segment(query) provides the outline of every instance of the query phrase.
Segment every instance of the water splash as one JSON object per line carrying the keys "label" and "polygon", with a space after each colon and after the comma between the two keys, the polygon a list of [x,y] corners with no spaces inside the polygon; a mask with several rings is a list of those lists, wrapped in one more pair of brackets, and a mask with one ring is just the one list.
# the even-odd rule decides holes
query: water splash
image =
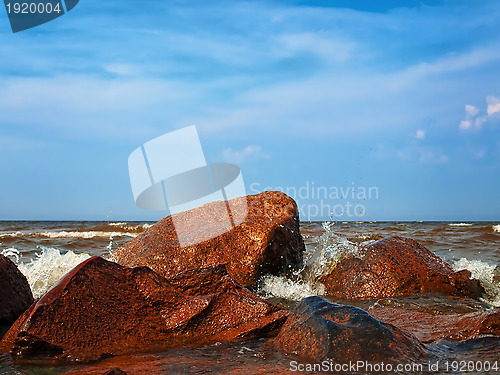
{"label": "water splash", "polygon": [[14,247],[3,250],[0,254],[1,254],[7,257],[13,261],[16,265],[19,263],[20,257],[20,251],[15,248],[12,248]]}
{"label": "water splash", "polygon": [[306,252],[306,272],[309,278],[317,279],[324,275],[328,274],[342,259],[352,255],[359,257],[361,256],[358,245],[350,241],[346,238],[335,233],[333,229],[335,222],[323,222],[322,225],[324,232],[320,238],[319,242],[319,246],[314,247]]}
{"label": "water splash", "polygon": [[496,225],[493,225],[492,228],[494,232],[499,233],[500,233],[500,224]]}
{"label": "water splash", "polygon": [[309,296],[325,294],[325,287],[318,281],[321,277],[329,273],[336,264],[344,258],[353,255],[360,257],[361,256],[358,245],[339,235],[334,232],[333,227],[335,223],[331,222],[323,222],[322,225],[324,232],[317,243],[312,243],[308,245],[304,254],[304,268],[293,275],[293,279],[282,276],[267,276],[263,277],[260,284],[259,293],[263,295],[267,298],[271,297],[275,297],[298,301]]}
{"label": "water splash", "polygon": [[18,264],[18,268],[26,277],[30,285],[33,295],[35,299],[40,297],[44,294],[54,285],[67,273],[76,266],[90,257],[88,254],[76,254],[71,251],[64,253],[57,249],[53,248],[42,248],[42,252],[38,253],[35,258],[28,263],[22,263]]}
{"label": "water splash", "polygon": [[483,301],[494,306],[500,307],[500,269],[495,265],[491,265],[485,262],[477,260],[469,260],[466,258],[462,258],[454,263],[453,268],[456,271],[467,269],[471,272],[471,278],[479,280],[485,291],[486,296]]}
{"label": "water splash", "polygon": [[295,301],[299,301],[306,297],[326,294],[323,284],[316,283],[315,284],[301,280],[297,281],[294,281],[283,276],[265,276],[262,280],[258,293],[265,298],[276,297]]}

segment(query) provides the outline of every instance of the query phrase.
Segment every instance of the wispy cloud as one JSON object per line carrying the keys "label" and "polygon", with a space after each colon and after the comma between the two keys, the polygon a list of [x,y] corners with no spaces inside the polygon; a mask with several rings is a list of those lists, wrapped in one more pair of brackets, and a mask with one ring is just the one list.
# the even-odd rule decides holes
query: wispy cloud
{"label": "wispy cloud", "polygon": [[459,128],[462,130],[476,129],[480,128],[487,122],[494,119],[499,117],[500,113],[500,98],[493,96],[487,96],[486,99],[487,108],[486,109],[486,114],[479,116],[480,112],[479,108],[473,105],[465,104],[465,119],[459,123]]}
{"label": "wispy cloud", "polygon": [[421,140],[425,138],[426,134],[425,130],[421,129],[418,129],[415,134],[415,138],[419,139]]}
{"label": "wispy cloud", "polygon": [[226,160],[230,162],[237,163],[242,163],[250,159],[269,159],[270,156],[263,152],[261,146],[249,145],[244,148],[240,150],[233,150],[230,148],[228,148],[223,151],[223,155]]}

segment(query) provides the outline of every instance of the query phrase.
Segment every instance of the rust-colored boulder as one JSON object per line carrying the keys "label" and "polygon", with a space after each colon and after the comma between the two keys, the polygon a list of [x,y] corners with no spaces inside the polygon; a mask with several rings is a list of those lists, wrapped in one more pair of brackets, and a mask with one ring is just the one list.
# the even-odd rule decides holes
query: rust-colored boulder
{"label": "rust-colored boulder", "polygon": [[2,326],[5,327],[10,326],[23,312],[27,310],[34,301],[32,293],[28,282],[26,278],[19,270],[15,264],[8,258],[0,254],[0,339],[2,335]]}
{"label": "rust-colored boulder", "polygon": [[454,272],[450,266],[423,246],[413,240],[400,237],[389,237],[359,248],[358,254],[352,254],[338,262],[328,274],[319,279],[325,286],[327,295],[340,299],[350,300],[408,296],[420,293],[427,293],[436,292],[450,295],[465,296],[475,298],[479,297],[484,291],[478,280],[471,280],[469,270]]}
{"label": "rust-colored boulder", "polygon": [[[194,209],[166,217],[113,253],[112,260],[130,267],[147,266],[167,278],[175,274],[188,269],[207,267],[218,264],[226,264],[229,274],[238,282],[246,287],[253,287],[263,274],[278,274],[300,264],[305,247],[299,228],[298,208],[293,199],[280,192],[264,192],[259,194],[233,199],[227,202],[233,213],[248,210],[245,220],[228,231],[207,240],[206,227],[217,228],[220,221],[221,227],[228,216],[219,215],[221,211],[227,213],[226,202],[213,202]],[[192,245],[181,247],[177,238],[176,229],[189,234]],[[180,229],[184,222],[190,227]]]}
{"label": "rust-colored boulder", "polygon": [[328,359],[336,363],[344,364],[350,361],[385,362],[399,362],[418,360],[426,353],[426,349],[414,336],[386,323],[379,321],[360,308],[334,304],[321,297],[314,296],[303,299],[292,312],[279,334],[274,340],[275,344],[287,353],[291,353],[317,361]]}
{"label": "rust-colored boulder", "polygon": [[104,375],[127,375],[126,372],[125,372],[118,368],[113,368],[105,373]]}
{"label": "rust-colored boulder", "polygon": [[442,340],[465,340],[474,339],[484,336],[500,336],[500,308],[483,310],[465,314],[455,314],[437,315],[419,311],[412,311],[398,308],[388,307],[383,307],[370,310],[371,315],[385,322],[390,323],[415,335],[421,342],[428,343],[436,342]]}
{"label": "rust-colored boulder", "polygon": [[[147,267],[129,268],[93,256],[76,267],[17,320],[0,343],[0,351],[9,352],[14,356],[30,356],[51,357],[74,360],[94,360],[105,357],[129,353],[161,351],[187,346],[196,346],[270,334],[284,322],[289,312],[269,304],[238,285],[224,272],[223,265],[210,270],[197,270],[175,278],[175,283],[182,285],[207,285],[206,289],[199,287],[195,293],[187,294]],[[211,285],[211,281],[219,282],[220,289]]]}

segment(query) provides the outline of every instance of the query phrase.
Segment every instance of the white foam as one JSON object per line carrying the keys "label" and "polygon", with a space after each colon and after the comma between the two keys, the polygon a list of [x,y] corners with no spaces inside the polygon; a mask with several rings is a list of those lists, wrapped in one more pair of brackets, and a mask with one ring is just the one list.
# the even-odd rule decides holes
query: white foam
{"label": "white foam", "polygon": [[35,299],[40,297],[44,294],[67,273],[76,266],[90,257],[88,254],[76,254],[72,251],[62,254],[58,249],[50,248],[42,248],[42,252],[36,255],[38,256],[27,264],[22,263],[18,264],[18,268],[27,278],[31,288],[33,295]]}
{"label": "white foam", "polygon": [[322,226],[325,232],[320,238],[319,245],[314,249],[306,254],[306,263],[308,278],[317,279],[322,276],[328,274],[331,269],[339,262],[343,259],[351,255],[360,257],[359,249],[358,245],[339,235],[333,232],[333,227],[334,223],[330,222],[323,222]]}
{"label": "white foam", "polygon": [[151,227],[154,224],[136,224],[136,225],[124,222],[110,222],[112,223],[108,223],[108,225],[113,226],[120,227],[132,230],[139,230],[137,229],[145,230]]}
{"label": "white foam", "polygon": [[493,225],[492,228],[494,232],[500,233],[500,224],[496,225]]}
{"label": "white foam", "polygon": [[464,227],[472,226],[474,224],[472,223],[451,223],[447,225],[450,225],[448,226]]}
{"label": "white foam", "polygon": [[97,231],[55,231],[33,232],[21,232],[17,232],[0,234],[0,238],[7,237],[44,237],[53,239],[62,238],[82,238],[87,239],[99,237],[100,238],[106,238],[124,236],[133,237],[137,237],[139,233],[129,232],[119,232]]}
{"label": "white foam", "polygon": [[38,232],[37,234],[40,236],[50,238],[82,238],[86,239],[98,237],[103,237],[105,238],[123,236],[135,237],[139,234],[133,233],[98,231],[84,231],[80,232],[76,231],[61,231],[57,232],[49,231],[44,232]]}
{"label": "white foam", "polygon": [[[13,260],[15,264],[17,264],[19,263],[20,255],[20,251],[12,247],[13,248],[4,249],[0,254],[5,255],[3,256],[9,257],[9,259]],[[15,259],[10,259],[13,258]]]}
{"label": "white foam", "polygon": [[259,294],[263,294],[265,298],[274,297],[283,298],[289,300],[299,301],[306,297],[318,295],[323,295],[325,292],[324,286],[318,282],[316,285],[301,281],[295,282],[285,277],[273,276],[266,276],[262,279],[262,283],[259,289]]}
{"label": "white foam", "polygon": [[453,268],[456,271],[467,269],[471,272],[471,278],[479,280],[485,291],[486,297],[485,295],[484,301],[494,306],[500,307],[500,269],[495,265],[491,265],[485,262],[477,260],[469,260],[466,258],[462,258],[454,263]]}

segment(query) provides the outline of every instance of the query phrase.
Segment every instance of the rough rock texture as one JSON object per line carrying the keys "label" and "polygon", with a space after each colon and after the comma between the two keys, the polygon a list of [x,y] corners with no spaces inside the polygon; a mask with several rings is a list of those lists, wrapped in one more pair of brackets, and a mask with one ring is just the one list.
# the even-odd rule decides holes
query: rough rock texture
{"label": "rough rock texture", "polygon": [[125,372],[118,368],[113,368],[105,373],[104,375],[128,375]]}
{"label": "rough rock texture", "polygon": [[188,287],[186,293],[147,267],[129,268],[110,262],[98,257],[92,257],[75,268],[18,319],[0,343],[0,351],[9,352],[15,356],[28,356],[52,357],[74,360],[94,360],[105,357],[129,353],[161,351],[187,346],[198,346],[211,343],[272,334],[286,319],[288,312],[276,307],[257,297],[232,281],[222,266],[207,270],[195,270],[176,277],[173,282],[183,286],[202,285],[194,291]]}
{"label": "rough rock texture", "polygon": [[385,322],[390,323],[398,327],[414,334],[421,342],[428,343],[439,341],[443,339],[450,340],[467,340],[489,335],[500,336],[500,310],[499,308],[474,312],[465,314],[455,314],[437,315],[419,311],[409,311],[404,309],[389,307],[370,309],[371,315]]}
{"label": "rough rock texture", "polygon": [[0,254],[0,337],[1,339],[2,326],[8,326],[15,322],[15,321],[23,312],[27,310],[34,301],[32,293],[26,277],[20,272],[15,264],[8,258]]}
{"label": "rough rock texture", "polygon": [[466,296],[476,298],[484,292],[478,280],[470,280],[470,272],[466,270],[454,272],[450,266],[437,256],[414,240],[398,237],[389,237],[360,248],[359,253],[342,259],[327,275],[323,276],[320,280],[325,286],[328,295],[336,298],[349,300],[407,296],[420,293],[438,292],[450,295]]}
{"label": "rough rock texture", "polygon": [[181,248],[177,237],[172,216],[164,218],[137,237],[113,253],[112,259],[118,263],[130,267],[147,266],[167,278],[184,270],[222,264],[226,264],[230,275],[245,287],[253,287],[263,274],[278,274],[302,262],[302,254],[305,249],[303,240],[299,230],[299,222],[297,205],[291,198],[280,192],[264,192],[259,194],[238,198],[228,201],[232,212],[244,212],[248,206],[248,213],[244,221],[230,230],[211,239],[200,242],[196,241],[197,235],[201,238],[206,235],[207,221],[213,227],[217,227],[217,221],[223,222],[224,217],[212,214],[220,212],[219,205],[225,207],[225,202],[215,202],[174,215],[177,230],[182,223],[189,223],[189,228],[183,228],[190,233],[192,245]]}
{"label": "rough rock texture", "polygon": [[394,361],[415,360],[419,358],[425,353],[425,349],[416,338],[394,326],[380,321],[374,318],[365,311],[356,307],[333,304],[321,297],[314,296],[303,299],[293,311],[278,335],[274,341],[276,345],[288,353],[292,353],[315,360],[329,359],[339,363],[346,363],[350,361]]}

